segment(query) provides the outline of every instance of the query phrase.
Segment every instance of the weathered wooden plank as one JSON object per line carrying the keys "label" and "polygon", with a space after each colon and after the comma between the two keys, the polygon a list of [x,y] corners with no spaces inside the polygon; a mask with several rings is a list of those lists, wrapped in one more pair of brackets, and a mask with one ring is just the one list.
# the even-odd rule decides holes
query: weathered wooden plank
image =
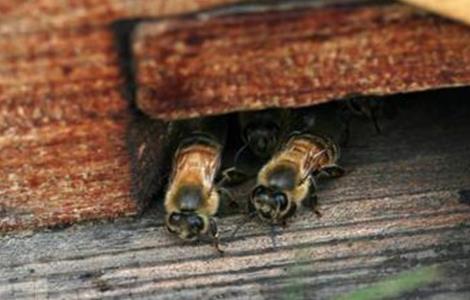
{"label": "weathered wooden plank", "polygon": [[229,0],[128,1],[62,1],[41,0],[37,1],[3,1],[0,5],[2,14],[0,22],[0,137],[0,231],[31,228],[61,224],[87,219],[108,218],[136,214],[141,206],[131,195],[130,160],[127,154],[125,132],[130,116],[128,104],[121,91],[125,76],[120,69],[120,58],[116,46],[116,37],[110,26],[112,22],[125,18],[160,17],[188,12],[230,2]]}
{"label": "weathered wooden plank", "polygon": [[137,103],[143,111],[156,118],[173,119],[273,107],[299,107],[355,95],[384,95],[452,86],[468,85],[470,81],[470,29],[463,25],[451,22],[445,19],[429,15],[405,5],[374,5],[367,2],[362,5],[328,6],[312,9],[304,8],[300,9],[225,16],[169,20],[157,23],[147,22],[139,25],[134,42],[137,70]]}
{"label": "weathered wooden plank", "polygon": [[45,0],[37,1],[24,1],[4,2],[1,4],[2,14],[2,21],[0,25],[0,34],[5,35],[32,34],[58,29],[71,28],[90,27],[106,25],[115,20],[122,18],[131,18],[158,17],[191,12],[227,3],[236,2],[238,0],[179,0],[175,1],[157,0],[150,1],[142,0],[134,0],[130,1],[124,0],[107,0],[103,1],[95,0],[81,1],[67,0],[63,1]]}
{"label": "weathered wooden plank", "polygon": [[405,270],[437,265],[441,273],[432,282],[406,294],[408,298],[423,297],[434,299],[464,299],[469,293],[470,244],[467,237],[470,233],[470,206],[461,198],[462,191],[470,190],[470,140],[470,109],[467,90],[459,93],[440,92],[396,97],[387,101],[396,101],[402,109],[396,120],[382,120],[383,135],[377,135],[369,122],[357,121],[353,125],[351,144],[343,150],[342,164],[351,171],[346,177],[330,182],[321,182],[319,196],[322,219],[306,210],[300,210],[286,229],[279,228],[273,245],[270,227],[255,221],[246,224],[233,239],[230,235],[243,216],[234,213],[223,215],[219,218],[226,255],[221,257],[207,244],[182,243],[167,233],[157,204],[141,218],[83,225],[26,236],[10,235],[0,239],[0,298],[100,299],[123,298],[161,299],[227,298],[284,299],[295,295],[306,298],[327,299],[382,281]]}

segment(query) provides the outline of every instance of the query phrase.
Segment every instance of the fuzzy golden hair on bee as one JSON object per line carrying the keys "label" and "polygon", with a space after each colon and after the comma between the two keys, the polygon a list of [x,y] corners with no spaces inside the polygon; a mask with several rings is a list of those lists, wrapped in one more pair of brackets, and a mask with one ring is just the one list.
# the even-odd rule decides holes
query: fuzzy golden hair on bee
{"label": "fuzzy golden hair on bee", "polygon": [[[187,210],[196,210],[208,214],[215,214],[218,208],[219,199],[216,191],[214,188],[214,180],[220,164],[220,157],[221,151],[220,146],[216,145],[211,146],[200,144],[194,144],[178,150],[173,163],[173,170],[165,199],[165,207],[167,211],[175,211],[180,209]],[[187,189],[190,187],[194,190],[200,190],[202,201],[201,203],[190,204],[179,202],[183,187]]]}
{"label": "fuzzy golden hair on bee", "polygon": [[168,230],[172,233],[185,240],[195,240],[207,235],[212,237],[218,251],[218,231],[214,217],[218,210],[220,201],[219,190],[215,181],[220,167],[225,133],[221,131],[221,135],[216,135],[216,131],[222,128],[224,123],[216,122],[209,120],[200,120],[193,124],[182,123],[178,125],[183,128],[181,135],[174,135],[178,137],[183,136],[180,140],[179,144],[174,153],[171,173],[164,200],[164,205],[166,214],[165,221]]}
{"label": "fuzzy golden hair on bee", "polygon": [[310,197],[317,197],[313,194],[316,188],[315,180],[313,176],[316,171],[335,166],[338,156],[338,149],[330,139],[322,136],[309,134],[294,134],[285,144],[259,172],[257,179],[257,184],[252,193],[250,201],[253,209],[257,211],[259,217],[265,221],[272,223],[283,223],[288,217],[292,216],[303,201]]}
{"label": "fuzzy golden hair on bee", "polygon": [[[173,164],[173,170],[166,194],[164,203],[167,214],[167,224],[169,229],[184,239],[195,239],[201,234],[206,234],[208,230],[208,219],[216,213],[219,205],[219,197],[216,190],[213,186],[215,177],[220,163],[220,147],[211,145],[206,145],[198,143],[190,145],[184,146],[176,152]],[[196,227],[194,232],[190,233],[188,231],[191,224],[184,224],[183,218],[195,224]]]}

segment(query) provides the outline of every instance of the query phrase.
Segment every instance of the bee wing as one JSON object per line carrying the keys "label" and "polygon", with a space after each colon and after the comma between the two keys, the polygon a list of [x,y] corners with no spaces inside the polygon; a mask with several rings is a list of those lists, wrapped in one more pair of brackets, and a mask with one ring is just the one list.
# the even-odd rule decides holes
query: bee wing
{"label": "bee wing", "polygon": [[324,149],[318,152],[311,151],[308,156],[305,162],[305,169],[304,167],[305,173],[301,175],[303,176],[300,178],[302,178],[301,183],[302,183],[309,178],[311,174],[315,171],[316,167],[318,166],[317,161],[317,160],[328,150]]}
{"label": "bee wing", "polygon": [[204,174],[205,180],[206,180],[211,183],[211,186],[214,187],[215,185],[215,178],[220,167],[221,163],[221,154],[222,150],[219,146],[217,150],[216,158],[207,162],[207,164],[204,169]]}

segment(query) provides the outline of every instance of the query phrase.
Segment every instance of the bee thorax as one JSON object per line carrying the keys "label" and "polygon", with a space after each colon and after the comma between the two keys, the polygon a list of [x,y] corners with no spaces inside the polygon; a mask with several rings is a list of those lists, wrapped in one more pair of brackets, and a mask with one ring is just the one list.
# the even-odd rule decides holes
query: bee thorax
{"label": "bee thorax", "polygon": [[186,187],[181,187],[176,196],[176,200],[179,204],[180,210],[185,211],[193,211],[200,207],[202,202],[203,202],[203,196],[201,188],[197,186],[184,186]]}
{"label": "bee thorax", "polygon": [[294,189],[297,184],[297,175],[296,177],[297,172],[292,167],[280,165],[272,170],[268,176],[268,182],[269,186],[276,187],[283,190],[290,190]]}

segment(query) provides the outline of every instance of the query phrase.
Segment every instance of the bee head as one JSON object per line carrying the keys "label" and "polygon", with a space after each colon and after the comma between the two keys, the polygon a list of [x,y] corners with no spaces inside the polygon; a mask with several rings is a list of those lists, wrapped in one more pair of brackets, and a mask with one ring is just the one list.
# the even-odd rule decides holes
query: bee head
{"label": "bee head", "polygon": [[255,209],[258,215],[261,219],[270,223],[278,223],[284,219],[291,206],[289,199],[286,193],[279,189],[263,186],[265,185],[258,185],[253,191],[250,200],[251,204]]}
{"label": "bee head", "polygon": [[256,126],[248,126],[245,130],[244,135],[248,146],[255,155],[262,158],[266,158],[270,156],[276,149],[278,142],[278,138],[280,130],[278,126],[273,123],[267,122],[260,124],[256,124]]}
{"label": "bee head", "polygon": [[205,216],[194,211],[188,212],[174,212],[168,215],[167,214],[166,223],[167,229],[172,233],[178,235],[181,239],[188,240],[195,240],[201,235],[205,234],[209,227],[209,219]]}

